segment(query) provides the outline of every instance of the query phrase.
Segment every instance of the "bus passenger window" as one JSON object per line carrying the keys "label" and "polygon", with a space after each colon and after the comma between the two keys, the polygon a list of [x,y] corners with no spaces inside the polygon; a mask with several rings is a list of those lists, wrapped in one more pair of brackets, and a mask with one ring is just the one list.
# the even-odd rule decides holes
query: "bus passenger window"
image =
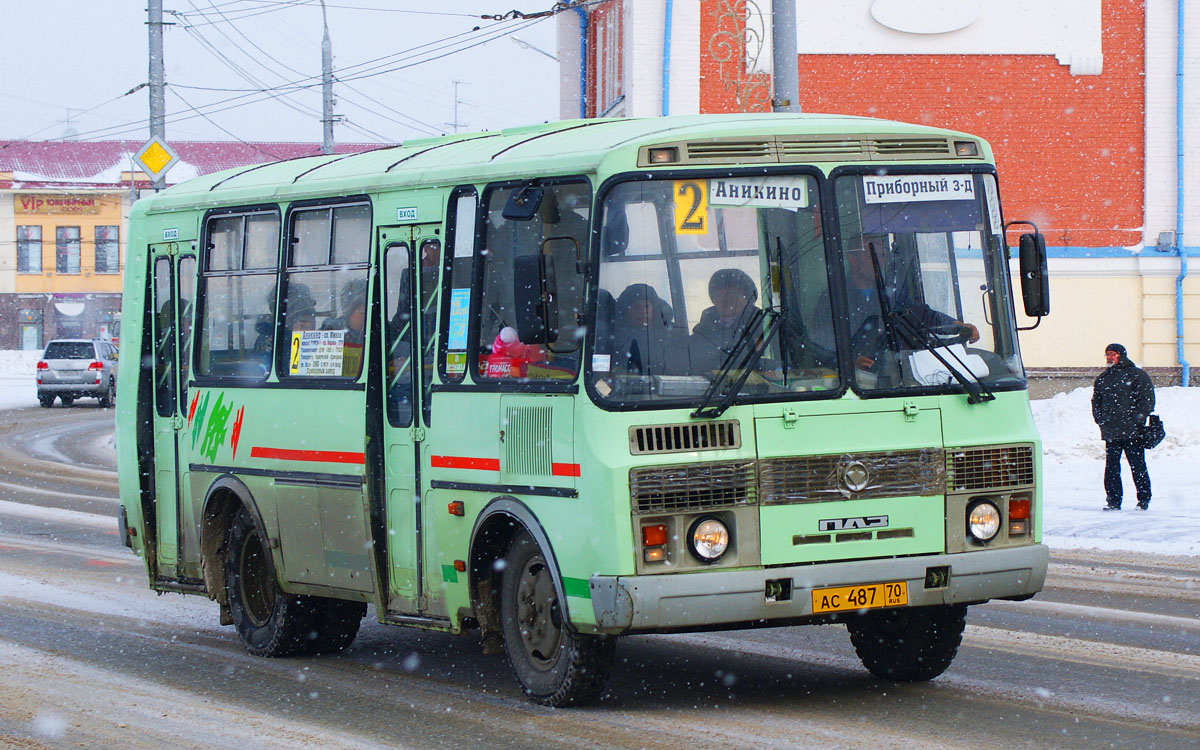
{"label": "bus passenger window", "polygon": [[199,321],[197,375],[212,376],[263,379],[270,373],[276,301],[276,276],[279,248],[279,217],[277,213],[260,211],[237,214],[226,214],[211,218],[205,226],[206,248],[202,261],[199,292],[202,313]]}
{"label": "bus passenger window", "polygon": [[368,289],[367,272],[371,232],[369,204],[360,203],[346,206],[325,206],[293,212],[290,225],[290,248],[284,280],[285,304],[281,312],[289,340],[280,347],[278,369],[282,377],[335,377],[358,378],[362,370]]}
{"label": "bus passenger window", "polygon": [[[490,188],[486,195],[487,218],[484,249],[480,259],[484,263],[477,377],[485,379],[525,378],[574,380],[578,372],[583,334],[582,317],[584,287],[582,273],[588,245],[591,190],[586,182],[542,183],[542,197],[534,216],[528,220],[504,218],[503,212],[513,192],[528,187],[523,185]],[[541,306],[545,336],[519,329],[517,284],[541,285],[545,288],[520,290],[523,296],[553,302]],[[515,259],[540,256],[541,278],[517,277]]]}

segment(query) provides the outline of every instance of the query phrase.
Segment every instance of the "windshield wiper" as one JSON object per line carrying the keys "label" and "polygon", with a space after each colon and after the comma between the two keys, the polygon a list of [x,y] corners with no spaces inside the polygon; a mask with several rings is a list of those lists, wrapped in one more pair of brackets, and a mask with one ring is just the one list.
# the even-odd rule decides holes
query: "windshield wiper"
{"label": "windshield wiper", "polygon": [[[765,310],[757,309],[741,330],[734,343],[691,416],[695,418],[717,418],[729,407],[777,332],[784,317],[774,307]],[[740,375],[722,393],[722,388],[735,368],[740,371]],[[751,335],[761,326],[763,319],[770,318],[766,331],[759,336]],[[715,406],[709,405],[719,394],[722,398]]]}
{"label": "windshield wiper", "polygon": [[[953,350],[949,348],[948,344],[937,340],[938,333],[930,326],[916,318],[911,311],[898,311],[891,315],[891,325],[907,342],[916,344],[933,356],[968,392],[968,403],[979,403],[994,400],[995,396]],[[953,366],[939,349],[950,355],[960,367]]]}

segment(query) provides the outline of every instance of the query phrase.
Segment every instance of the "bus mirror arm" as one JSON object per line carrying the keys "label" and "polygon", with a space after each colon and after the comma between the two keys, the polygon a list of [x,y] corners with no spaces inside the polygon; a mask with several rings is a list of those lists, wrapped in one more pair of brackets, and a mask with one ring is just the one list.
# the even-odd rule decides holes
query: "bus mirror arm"
{"label": "bus mirror arm", "polygon": [[1014,220],[1004,224],[1005,236],[1009,227],[1015,225],[1026,225],[1033,228],[1034,232],[1022,234],[1019,239],[1019,262],[1021,290],[1025,314],[1029,317],[1037,317],[1035,324],[1018,330],[1032,330],[1040,324],[1041,318],[1049,314],[1048,262],[1044,237],[1032,222]]}

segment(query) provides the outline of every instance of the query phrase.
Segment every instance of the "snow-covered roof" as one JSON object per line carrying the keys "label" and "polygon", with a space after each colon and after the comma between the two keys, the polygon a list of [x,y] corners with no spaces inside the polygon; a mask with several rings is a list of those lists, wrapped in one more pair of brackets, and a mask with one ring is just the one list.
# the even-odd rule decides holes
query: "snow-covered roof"
{"label": "snow-covered roof", "polygon": [[[0,173],[12,173],[11,181],[5,174],[0,180],[0,188],[72,186],[105,186],[122,184],[122,174],[126,173],[124,183],[128,185],[128,173],[132,170],[141,178],[142,172],[133,166],[132,157],[143,145],[143,141],[0,141]],[[165,175],[167,184],[175,184],[202,175],[230,168],[321,154],[319,143],[255,142],[169,141],[181,161]],[[377,148],[380,144],[350,143],[337,145],[336,153],[352,153]]]}

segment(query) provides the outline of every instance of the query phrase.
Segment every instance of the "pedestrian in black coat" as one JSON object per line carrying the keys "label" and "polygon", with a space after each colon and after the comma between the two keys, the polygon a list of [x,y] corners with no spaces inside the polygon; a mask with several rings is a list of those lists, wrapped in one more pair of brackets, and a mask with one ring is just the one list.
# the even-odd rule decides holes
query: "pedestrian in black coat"
{"label": "pedestrian in black coat", "polygon": [[1125,347],[1117,342],[1106,347],[1105,355],[1108,368],[1095,379],[1092,401],[1093,416],[1101,431],[1101,437],[1106,443],[1106,459],[1104,482],[1107,498],[1106,510],[1119,510],[1122,502],[1122,482],[1120,472],[1120,459],[1123,452],[1131,468],[1138,499],[1137,508],[1147,510],[1151,497],[1151,485],[1143,449],[1136,439],[1137,429],[1145,424],[1155,405],[1154,386],[1148,375],[1128,359]]}

